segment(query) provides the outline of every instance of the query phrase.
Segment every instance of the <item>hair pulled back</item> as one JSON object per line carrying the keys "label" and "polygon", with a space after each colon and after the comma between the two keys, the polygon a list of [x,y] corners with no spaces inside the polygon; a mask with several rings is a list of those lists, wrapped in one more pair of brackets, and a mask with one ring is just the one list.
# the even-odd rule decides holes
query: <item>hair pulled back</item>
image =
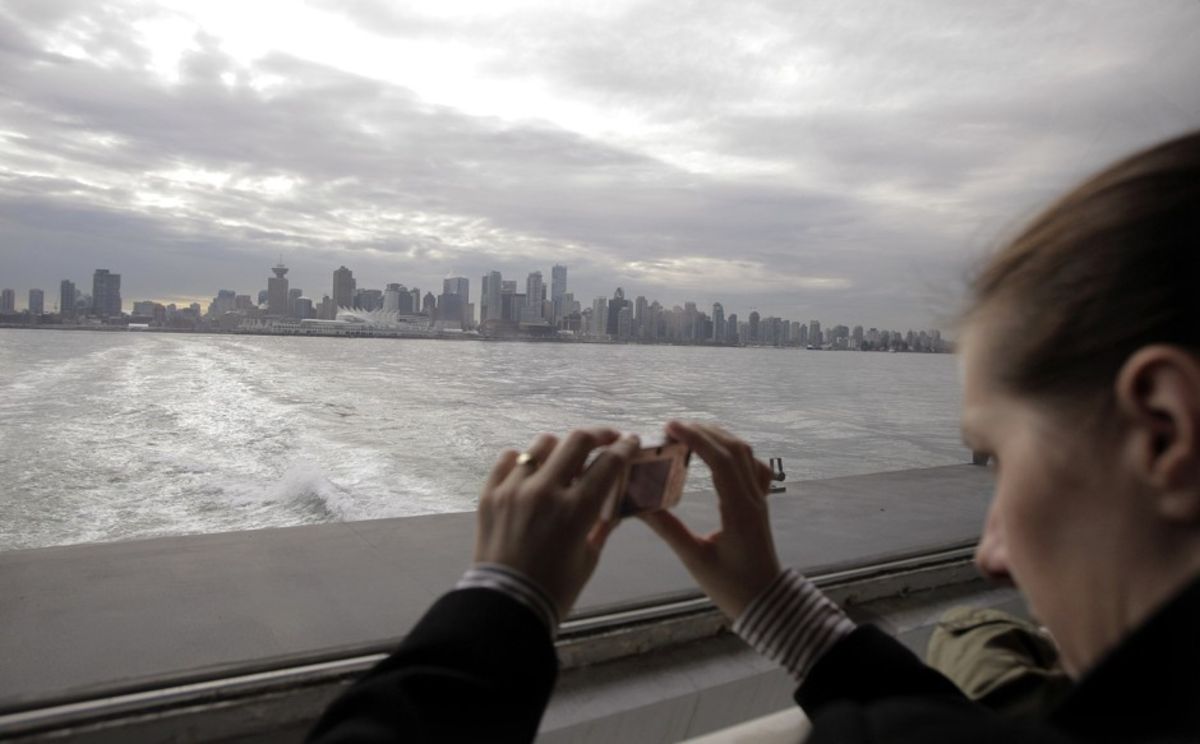
{"label": "hair pulled back", "polygon": [[1120,367],[1138,348],[1155,343],[1175,344],[1200,355],[1200,134],[1195,132],[1145,150],[1113,165],[1081,184],[1036,218],[1013,242],[992,257],[972,282],[966,321],[985,311],[999,323],[988,323],[993,335],[987,339],[995,365],[991,372],[1005,387],[1019,394],[1070,401],[1110,396]]}

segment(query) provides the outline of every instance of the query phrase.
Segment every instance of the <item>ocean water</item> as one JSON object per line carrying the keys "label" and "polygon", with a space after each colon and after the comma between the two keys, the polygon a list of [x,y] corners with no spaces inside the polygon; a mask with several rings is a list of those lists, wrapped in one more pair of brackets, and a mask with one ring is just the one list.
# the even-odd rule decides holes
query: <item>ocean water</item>
{"label": "ocean water", "polygon": [[[525,446],[540,432],[562,433],[579,426],[604,425],[653,436],[670,417],[719,421],[752,443],[760,457],[783,456],[789,481],[968,462],[958,431],[959,382],[952,355],[888,354],[789,350],[452,341],[0,330],[0,550],[455,511],[473,510],[480,486],[500,448]],[[708,473],[699,463],[689,473],[688,492],[708,490]]]}

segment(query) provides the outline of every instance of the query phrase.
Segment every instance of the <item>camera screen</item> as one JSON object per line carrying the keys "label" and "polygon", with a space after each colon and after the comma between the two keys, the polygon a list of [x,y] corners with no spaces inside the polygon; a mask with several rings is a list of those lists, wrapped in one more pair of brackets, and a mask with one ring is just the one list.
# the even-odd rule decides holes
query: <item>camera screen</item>
{"label": "camera screen", "polygon": [[620,516],[624,517],[641,512],[659,508],[671,473],[672,461],[668,459],[662,459],[636,463],[631,467],[624,497],[620,507]]}

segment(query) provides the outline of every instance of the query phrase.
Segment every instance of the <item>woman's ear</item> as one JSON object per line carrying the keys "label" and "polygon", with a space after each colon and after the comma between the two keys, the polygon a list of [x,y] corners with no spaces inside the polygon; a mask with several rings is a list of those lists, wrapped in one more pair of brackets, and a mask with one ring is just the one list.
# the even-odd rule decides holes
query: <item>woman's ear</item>
{"label": "woman's ear", "polygon": [[1115,391],[1117,404],[1126,422],[1126,450],[1137,477],[1154,490],[1158,512],[1169,520],[1200,523],[1200,371],[1200,359],[1179,347],[1164,345],[1154,345],[1140,349],[1125,362],[1118,375]]}

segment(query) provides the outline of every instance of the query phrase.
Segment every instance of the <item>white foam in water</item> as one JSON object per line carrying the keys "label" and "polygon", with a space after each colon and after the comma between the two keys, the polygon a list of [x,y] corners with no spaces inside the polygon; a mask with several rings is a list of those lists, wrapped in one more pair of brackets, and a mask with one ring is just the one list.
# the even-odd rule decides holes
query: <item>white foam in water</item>
{"label": "white foam in water", "polygon": [[[874,354],[676,347],[326,339],[0,330],[0,367],[28,371],[0,382],[0,475],[0,549],[470,510],[500,448],[524,448],[541,432],[563,433],[577,426],[605,425],[653,436],[669,418],[716,420],[750,439],[760,457],[783,456],[789,481],[964,462],[958,431],[958,379],[950,355]],[[706,473],[698,461],[687,482],[689,494],[707,490]]]}

